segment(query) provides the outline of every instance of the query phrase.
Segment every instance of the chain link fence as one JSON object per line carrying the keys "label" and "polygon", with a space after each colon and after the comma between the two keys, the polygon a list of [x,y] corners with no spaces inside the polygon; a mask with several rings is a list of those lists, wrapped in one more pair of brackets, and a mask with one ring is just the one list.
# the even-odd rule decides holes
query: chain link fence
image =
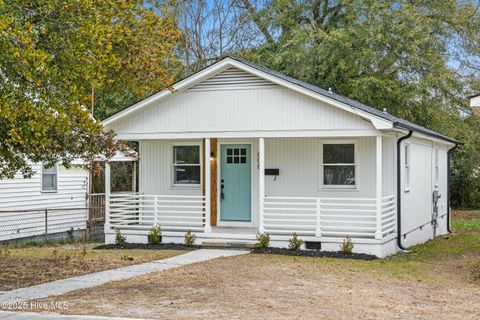
{"label": "chain link fence", "polygon": [[91,207],[89,208],[57,208],[35,209],[0,209],[0,243],[23,242],[35,241],[36,242],[43,242],[64,240],[71,241],[78,240],[101,241],[103,238],[103,216],[104,208]]}

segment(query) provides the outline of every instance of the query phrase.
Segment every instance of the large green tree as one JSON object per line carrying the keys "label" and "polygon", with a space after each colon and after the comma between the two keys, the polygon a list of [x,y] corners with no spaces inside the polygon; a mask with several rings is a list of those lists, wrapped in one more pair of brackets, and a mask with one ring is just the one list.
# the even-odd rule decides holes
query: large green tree
{"label": "large green tree", "polygon": [[92,102],[97,103],[99,115],[118,110],[108,110],[106,101],[114,99],[113,93],[136,100],[150,93],[170,86],[173,80],[170,71],[177,66],[174,51],[179,34],[176,24],[169,11],[170,3],[161,5],[157,1],[89,0],[40,0],[36,1],[0,0],[0,178],[11,177],[19,170],[25,177],[33,174],[29,162],[62,163],[67,166],[71,161],[79,158],[89,162],[98,154],[110,156],[116,148],[112,133],[103,131],[102,125],[91,116]]}
{"label": "large green tree", "polygon": [[453,205],[468,206],[480,207],[480,122],[478,116],[472,114],[466,98],[471,92],[480,89],[480,15],[477,1],[472,2],[451,0],[398,0],[394,1],[378,0],[273,0],[259,1],[241,0],[263,40],[263,44],[241,53],[244,57],[274,69],[354,99],[422,125],[459,139],[466,143],[455,155],[453,165]]}

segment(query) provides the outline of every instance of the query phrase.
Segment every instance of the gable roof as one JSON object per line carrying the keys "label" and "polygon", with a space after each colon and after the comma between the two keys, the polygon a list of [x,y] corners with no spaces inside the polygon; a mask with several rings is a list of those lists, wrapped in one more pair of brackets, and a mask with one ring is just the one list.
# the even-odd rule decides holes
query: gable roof
{"label": "gable roof", "polygon": [[[410,130],[455,144],[461,144],[459,141],[392,115],[343,96],[288,76],[278,72],[250,62],[236,58],[230,57],[226,57],[178,82],[173,85],[173,90],[166,89],[156,93],[122,110],[101,122],[106,125],[118,120],[133,112],[135,112],[147,105],[171,95],[176,91],[184,90],[222,71],[229,67],[236,67],[248,72],[255,72],[259,76],[268,79],[281,85],[288,86],[297,91],[301,91],[306,94],[311,93],[317,94],[321,98],[325,98],[328,102],[332,103],[336,106],[351,112],[354,111],[361,111],[359,115],[368,118],[373,122],[375,126],[382,129],[395,128],[406,130]],[[348,110],[352,108],[355,110]]]}

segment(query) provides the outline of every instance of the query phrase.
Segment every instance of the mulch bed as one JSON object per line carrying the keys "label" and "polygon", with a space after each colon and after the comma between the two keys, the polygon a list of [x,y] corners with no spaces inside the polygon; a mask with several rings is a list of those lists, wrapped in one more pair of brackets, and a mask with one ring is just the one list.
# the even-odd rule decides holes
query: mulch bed
{"label": "mulch bed", "polygon": [[169,243],[152,244],[138,243],[125,243],[124,245],[108,244],[98,246],[93,249],[117,250],[124,249],[134,249],[155,250],[197,250],[203,247],[199,245],[187,246],[183,244]]}
{"label": "mulch bed", "polygon": [[[365,260],[372,260],[379,259],[373,255],[357,253],[347,254],[340,251],[335,252],[314,250],[299,250],[297,251],[284,248],[272,248],[255,248],[250,252],[257,254],[271,254],[289,256],[319,257]],[[133,249],[156,250],[195,250],[208,247],[197,245],[189,247],[183,244],[171,243],[150,244],[140,243],[127,243],[121,246],[114,244],[101,245],[94,248],[95,249],[115,250],[118,249]]]}
{"label": "mulch bed", "polygon": [[289,249],[283,248],[255,248],[251,253],[262,254],[271,254],[289,256],[317,257],[337,258],[346,259],[369,260],[373,260],[378,259],[376,256],[367,254],[356,253],[346,254],[340,251],[335,252],[333,251],[307,250],[299,250],[297,251]]}

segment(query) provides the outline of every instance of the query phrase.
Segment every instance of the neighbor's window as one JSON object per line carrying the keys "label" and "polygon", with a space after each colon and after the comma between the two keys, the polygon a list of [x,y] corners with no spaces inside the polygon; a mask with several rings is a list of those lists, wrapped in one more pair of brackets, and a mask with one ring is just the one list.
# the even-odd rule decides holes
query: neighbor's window
{"label": "neighbor's window", "polygon": [[346,187],[355,187],[355,146],[352,142],[347,144],[323,144],[323,185],[333,187],[337,186]]}
{"label": "neighbor's window", "polygon": [[46,191],[49,192],[53,191],[57,191],[57,174],[58,170],[56,165],[49,167],[44,166],[46,165],[42,165],[42,191]]}
{"label": "neighbor's window", "polygon": [[183,145],[179,146],[173,146],[173,185],[200,185],[201,170],[200,157],[200,145]]}
{"label": "neighbor's window", "polygon": [[434,161],[435,169],[434,167],[435,173],[435,187],[438,187],[439,185],[439,151],[440,150],[436,149],[434,151]]}
{"label": "neighbor's window", "polygon": [[404,182],[405,183],[404,187],[405,191],[409,191],[410,187],[410,146],[409,144],[405,144],[404,149],[404,173],[405,177]]}

